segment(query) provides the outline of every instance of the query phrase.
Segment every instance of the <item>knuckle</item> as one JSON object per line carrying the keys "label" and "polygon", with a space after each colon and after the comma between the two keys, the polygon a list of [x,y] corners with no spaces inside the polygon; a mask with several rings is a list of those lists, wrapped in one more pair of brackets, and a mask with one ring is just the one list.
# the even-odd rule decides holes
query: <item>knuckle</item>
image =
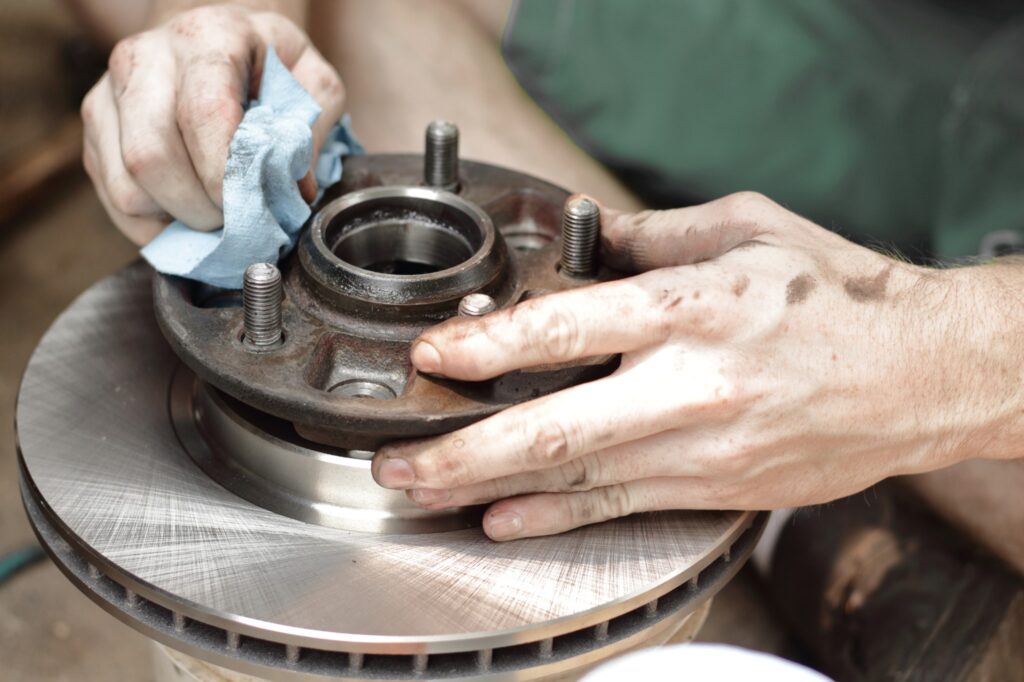
{"label": "knuckle", "polygon": [[346,97],[346,92],[344,84],[339,75],[333,68],[325,67],[324,72],[320,78],[319,84],[321,89],[324,93],[327,100],[332,103],[340,104],[344,102]]}
{"label": "knuckle", "polygon": [[464,456],[460,456],[460,454],[442,450],[434,459],[434,475],[440,487],[450,488],[461,486],[468,482],[470,472]]}
{"label": "knuckle", "polygon": [[239,103],[229,98],[208,96],[206,97],[185,97],[178,100],[176,113],[179,123],[195,130],[199,130],[213,123],[232,123],[237,126],[241,119]]}
{"label": "knuckle", "polygon": [[141,215],[143,211],[144,198],[139,191],[123,182],[114,182],[108,184],[106,189],[109,197],[110,202],[114,209],[125,215],[132,216]]}
{"label": "knuckle", "polygon": [[507,498],[513,496],[519,492],[515,485],[515,481],[513,477],[499,477],[499,478],[484,482],[478,486],[470,486],[476,488],[471,495],[470,499],[465,503],[472,504],[484,503]]}
{"label": "knuckle", "polygon": [[590,456],[585,456],[568,461],[558,469],[561,480],[561,490],[579,492],[588,491],[594,488],[601,477],[601,467],[600,462],[597,458]]}
{"label": "knuckle", "polygon": [[130,76],[134,65],[136,50],[140,35],[132,35],[117,42],[112,50],[108,59],[108,68],[111,78],[120,83],[126,82]]}
{"label": "knuckle", "polygon": [[744,381],[734,380],[720,375],[716,377],[707,377],[706,382],[706,390],[697,401],[685,401],[682,405],[684,411],[702,414],[710,419],[718,420],[735,416],[742,411],[748,403],[748,394]]}
{"label": "knuckle", "polygon": [[560,307],[553,307],[544,315],[534,317],[528,336],[529,343],[540,350],[547,359],[554,361],[561,359],[574,357],[581,347],[583,342],[581,329],[575,315],[571,312]]}
{"label": "knuckle", "polygon": [[145,174],[157,167],[167,159],[166,146],[157,140],[148,144],[129,143],[122,152],[122,159],[125,167],[129,174],[136,176]]}
{"label": "knuckle", "polygon": [[742,191],[728,195],[721,200],[721,208],[725,222],[744,222],[749,220],[751,216],[762,215],[777,208],[777,204],[761,193],[752,191]]}
{"label": "knuckle", "polygon": [[598,500],[596,490],[591,492],[577,493],[572,495],[567,498],[568,514],[570,524],[574,527],[589,524],[599,519],[600,510],[598,504]]}
{"label": "knuckle", "polygon": [[525,454],[529,464],[545,468],[563,462],[569,457],[574,445],[572,435],[575,431],[574,427],[568,426],[556,421],[550,420],[541,422],[538,426],[525,425],[527,432],[527,444],[525,450]]}
{"label": "knuckle", "polygon": [[97,96],[97,90],[98,86],[94,86],[86,95],[83,99],[80,108],[80,114],[85,128],[95,128],[97,123],[96,100]]}
{"label": "knuckle", "polygon": [[741,191],[729,195],[725,197],[725,205],[731,209],[747,210],[757,208],[764,208],[775,204],[762,193],[754,191]]}
{"label": "knuckle", "polygon": [[630,491],[625,485],[613,485],[600,488],[596,491],[598,504],[596,512],[598,516],[597,520],[607,518],[617,518],[629,515],[634,512],[634,502]]}

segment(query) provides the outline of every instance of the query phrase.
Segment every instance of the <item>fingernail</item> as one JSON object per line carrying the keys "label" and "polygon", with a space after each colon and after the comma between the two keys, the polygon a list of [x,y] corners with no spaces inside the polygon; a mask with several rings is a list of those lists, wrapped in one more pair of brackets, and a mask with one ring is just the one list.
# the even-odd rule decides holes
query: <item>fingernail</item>
{"label": "fingernail", "polygon": [[523,530],[523,521],[519,514],[512,512],[504,511],[490,514],[487,520],[487,532],[490,537],[494,539],[510,539],[518,535]]}
{"label": "fingernail", "polygon": [[416,368],[423,372],[432,374],[439,373],[441,369],[441,358],[439,353],[435,347],[428,343],[423,341],[417,341],[413,346],[411,353],[411,359]]}
{"label": "fingernail", "polygon": [[414,482],[415,478],[413,470],[410,464],[406,460],[394,458],[396,459],[386,459],[382,462],[378,472],[380,485],[390,488],[409,488]]}
{"label": "fingernail", "polygon": [[448,500],[451,496],[451,491],[447,489],[416,489],[410,492],[415,502],[419,504],[428,505],[440,503]]}

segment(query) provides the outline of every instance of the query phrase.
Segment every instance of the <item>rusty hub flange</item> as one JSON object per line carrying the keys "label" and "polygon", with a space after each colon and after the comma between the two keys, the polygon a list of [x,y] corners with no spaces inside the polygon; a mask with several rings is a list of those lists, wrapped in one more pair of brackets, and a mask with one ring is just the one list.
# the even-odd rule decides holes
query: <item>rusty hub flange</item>
{"label": "rusty hub flange", "polygon": [[[461,162],[458,195],[422,186],[422,155],[371,155],[347,159],[344,179],[324,193],[295,251],[284,263],[283,344],[258,353],[243,343],[242,310],[237,292],[213,289],[171,276],[154,277],[154,303],[160,327],[176,353],[201,379],[252,407],[292,423],[302,438],[349,450],[372,450],[388,440],[446,433],[519,402],[608,374],[615,360],[605,357],[581,363],[514,372],[486,382],[458,382],[417,374],[408,360],[410,343],[423,329],[456,315],[460,298],[478,290],[493,297],[501,309],[529,298],[594,282],[559,275],[560,222],[567,191],[536,178],[483,163]],[[396,244],[414,253],[380,254]],[[618,275],[602,267],[595,279],[611,279]]]}

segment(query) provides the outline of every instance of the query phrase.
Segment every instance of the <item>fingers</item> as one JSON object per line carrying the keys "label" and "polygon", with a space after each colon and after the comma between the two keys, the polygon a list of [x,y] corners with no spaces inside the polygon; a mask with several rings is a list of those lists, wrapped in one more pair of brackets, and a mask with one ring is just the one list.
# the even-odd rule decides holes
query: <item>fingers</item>
{"label": "fingers", "polygon": [[658,478],[640,480],[598,488],[585,492],[563,493],[544,493],[513,498],[495,502],[484,515],[483,526],[488,536],[497,541],[557,534],[579,527],[639,512],[679,509],[705,509],[720,508],[720,498],[704,479]]}
{"label": "fingers", "polygon": [[312,171],[324,142],[344,111],[345,101],[345,90],[337,71],[327,62],[299,28],[290,21],[283,21],[277,16],[266,13],[257,13],[252,16],[253,23],[269,45],[273,45],[284,65],[290,69],[294,77],[321,107],[321,112],[312,126],[313,138],[313,157],[310,172],[300,181],[299,186],[303,197],[311,203],[315,198],[317,191],[315,176]]}
{"label": "fingers", "polygon": [[557,466],[500,477],[450,489],[416,488],[408,491],[409,498],[424,507],[437,509],[480,504],[529,493],[554,492],[580,492],[633,480],[666,476],[695,476],[712,474],[715,466],[708,466],[713,457],[704,450],[706,444],[684,435],[679,430],[673,429],[668,431],[586,454]]}
{"label": "fingers", "polygon": [[[675,416],[672,402],[661,399],[657,392],[643,391],[647,376],[634,376],[627,372],[571,388],[543,398],[512,407],[461,430],[432,439],[387,445],[378,450],[371,467],[375,480],[384,487],[396,489],[423,488],[449,489],[520,473],[550,468],[575,459],[584,454],[642,438],[669,428]],[[632,401],[622,401],[624,395],[637,396]]]}
{"label": "fingers", "polygon": [[90,143],[86,140],[83,152],[83,162],[87,173],[95,186],[98,198],[117,228],[136,245],[143,246],[153,239],[166,225],[170,220],[163,218],[130,216],[123,213],[114,207],[104,185],[97,169],[96,154]]}
{"label": "fingers", "polygon": [[771,241],[772,234],[785,220],[790,213],[760,194],[742,191],[702,205],[670,210],[628,213],[606,208],[602,209],[602,246],[609,264],[624,271],[644,271],[705,261],[720,256],[739,245],[753,240]]}
{"label": "fingers", "polygon": [[151,240],[168,221],[154,200],[134,179],[125,167],[122,159],[119,132],[119,118],[108,76],[104,76],[83,100],[82,114],[85,125],[85,132],[83,148],[83,164],[96,188],[100,199],[116,226],[130,239],[141,246]]}
{"label": "fingers", "polygon": [[317,102],[322,110],[313,125],[314,153],[314,165],[319,151],[328,135],[343,114],[345,105],[345,92],[341,79],[335,70],[311,44],[307,44],[301,55],[291,68],[295,78]]}
{"label": "fingers", "polygon": [[[197,229],[213,229],[223,224],[223,180],[231,141],[242,119],[246,100],[256,94],[267,45],[273,45],[281,58],[324,110],[313,127],[315,154],[344,108],[344,92],[339,78],[295,24],[272,12],[254,12],[238,6],[209,6],[182,13],[156,29],[123,40],[112,50],[108,72],[82,104],[86,130],[84,161],[112,218],[136,243],[152,235],[154,224],[170,215]],[[310,201],[316,196],[316,184],[311,173],[299,183],[302,195]]]}
{"label": "fingers", "polygon": [[114,207],[120,212],[127,215],[149,215],[158,213],[160,208],[152,198],[135,180],[124,166],[120,147],[119,118],[109,77],[104,76],[90,92],[83,103],[82,111],[85,122],[85,139],[95,152],[96,170]]}
{"label": "fingers", "polygon": [[722,286],[713,271],[662,271],[539,297],[480,318],[454,318],[425,332],[413,343],[410,359],[419,371],[465,380],[484,380],[515,369],[576,360],[601,355],[627,352],[661,343],[675,330],[684,326],[688,318],[703,315],[713,297],[712,292]]}
{"label": "fingers", "polygon": [[206,195],[216,207],[223,209],[223,179],[231,141],[243,117],[243,105],[247,88],[245,67],[211,52],[188,58],[194,64],[180,75],[181,81],[177,97],[176,120],[190,159]]}
{"label": "fingers", "polygon": [[189,158],[176,118],[175,66],[173,53],[161,38],[154,36],[121,43],[118,49],[142,51],[146,54],[111,61],[116,65],[130,60],[131,68],[111,68],[110,75],[120,122],[120,151],[125,167],[132,177],[161,208],[194,229],[208,230],[217,228],[224,222],[221,211],[208,196]]}

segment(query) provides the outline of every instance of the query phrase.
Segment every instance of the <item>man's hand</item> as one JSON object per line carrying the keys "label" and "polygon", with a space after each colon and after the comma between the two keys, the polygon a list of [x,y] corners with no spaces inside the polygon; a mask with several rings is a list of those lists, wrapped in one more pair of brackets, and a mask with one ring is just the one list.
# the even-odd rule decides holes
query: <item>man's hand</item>
{"label": "man's hand", "polygon": [[[246,10],[238,6],[209,6],[176,15],[157,28],[122,40],[112,51],[108,71],[82,102],[82,114],[85,125],[84,163],[102,202],[118,228],[139,245],[150,241],[173,217],[201,231],[222,225],[222,183],[230,141],[243,116],[244,102],[255,96],[267,47],[273,45],[282,61],[323,109],[314,126],[314,147],[317,151],[344,108],[344,91],[338,74],[318,53],[301,29],[279,14]],[[304,196],[311,200],[317,191],[311,172],[300,184]]]}
{"label": "man's hand", "polygon": [[537,298],[480,319],[455,318],[424,333],[413,345],[412,360],[419,371],[464,380],[483,380],[519,368],[621,352],[621,367],[608,377],[517,406],[449,435],[383,447],[373,460],[373,476],[384,487],[406,489],[413,500],[430,509],[498,501],[487,511],[483,528],[495,540],[549,534],[639,511],[673,509],[768,509],[827,501],[858,491],[887,476],[939,468],[978,453],[999,439],[977,436],[995,420],[1019,413],[1019,362],[999,372],[983,355],[991,340],[971,317],[985,286],[961,280],[985,267],[946,271],[919,268],[859,247],[755,194],[738,194],[698,207],[634,214],[603,211],[603,247],[610,262],[645,274]]}

